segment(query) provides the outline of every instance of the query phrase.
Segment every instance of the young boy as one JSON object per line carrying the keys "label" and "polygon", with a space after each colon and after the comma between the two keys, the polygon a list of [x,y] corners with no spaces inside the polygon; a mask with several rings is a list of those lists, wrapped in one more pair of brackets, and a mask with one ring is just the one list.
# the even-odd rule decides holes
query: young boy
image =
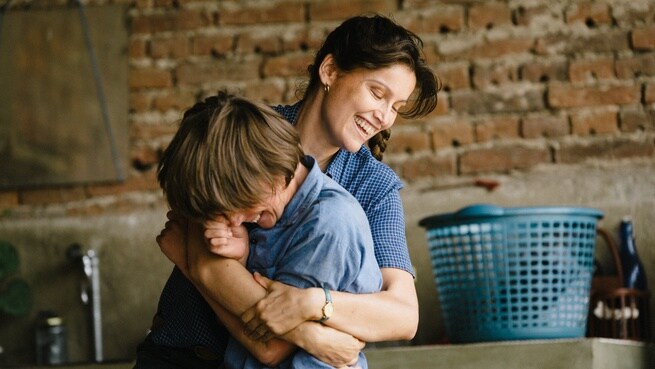
{"label": "young boy", "polygon": [[[180,128],[162,157],[159,168],[158,178],[173,211],[189,220],[189,227],[198,227],[197,223],[212,224],[208,232],[212,251],[222,256],[246,260],[248,270],[297,287],[324,287],[326,301],[321,320],[329,319],[331,306],[329,289],[357,293],[371,293],[381,289],[382,279],[373,251],[373,243],[367,219],[357,200],[339,185],[321,172],[314,159],[303,154],[297,134],[292,126],[270,108],[226,93],[220,93],[191,108],[185,115]],[[185,250],[163,250],[186,276],[198,285],[211,283],[212,258],[190,242],[187,255]],[[225,368],[262,368],[273,363],[263,364],[247,350],[262,344],[248,338],[232,320],[224,321],[234,337],[229,339],[225,356]],[[301,349],[278,365],[284,368],[325,368],[329,366]],[[148,345],[142,345],[135,368],[149,368],[166,361],[164,356],[148,350]],[[358,367],[367,368],[364,356],[360,351]],[[244,222],[253,224],[248,234],[243,227]],[[187,258],[193,258],[194,262],[187,264]]]}

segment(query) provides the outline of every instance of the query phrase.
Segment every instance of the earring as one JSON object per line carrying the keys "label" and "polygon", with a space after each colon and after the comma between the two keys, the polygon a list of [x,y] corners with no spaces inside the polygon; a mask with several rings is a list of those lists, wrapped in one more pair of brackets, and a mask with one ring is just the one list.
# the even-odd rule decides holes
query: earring
{"label": "earring", "polygon": [[326,94],[329,93],[330,87],[328,84],[324,84],[324,90]]}

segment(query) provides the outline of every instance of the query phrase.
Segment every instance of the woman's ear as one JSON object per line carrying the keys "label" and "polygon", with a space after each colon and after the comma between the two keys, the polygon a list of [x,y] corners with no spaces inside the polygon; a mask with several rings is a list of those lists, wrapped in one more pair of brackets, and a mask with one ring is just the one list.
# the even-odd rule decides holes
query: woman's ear
{"label": "woman's ear", "polygon": [[327,54],[319,66],[319,76],[321,81],[323,85],[332,85],[337,76],[337,67],[334,58],[331,54]]}

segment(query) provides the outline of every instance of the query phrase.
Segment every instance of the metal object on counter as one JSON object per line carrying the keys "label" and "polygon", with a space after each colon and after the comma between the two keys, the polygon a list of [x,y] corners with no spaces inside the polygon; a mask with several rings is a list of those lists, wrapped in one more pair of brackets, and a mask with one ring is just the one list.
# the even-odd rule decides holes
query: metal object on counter
{"label": "metal object on counter", "polygon": [[36,357],[37,365],[58,365],[68,363],[67,335],[66,328],[62,317],[51,311],[40,311],[38,315],[35,329]]}
{"label": "metal object on counter", "polygon": [[81,282],[81,289],[80,298],[83,303],[90,306],[93,342],[93,356],[92,360],[96,362],[103,362],[103,356],[102,321],[101,306],[100,287],[99,258],[96,252],[92,249],[83,252],[80,244],[72,244],[67,251],[67,258],[74,262],[81,261],[81,262],[86,279]]}

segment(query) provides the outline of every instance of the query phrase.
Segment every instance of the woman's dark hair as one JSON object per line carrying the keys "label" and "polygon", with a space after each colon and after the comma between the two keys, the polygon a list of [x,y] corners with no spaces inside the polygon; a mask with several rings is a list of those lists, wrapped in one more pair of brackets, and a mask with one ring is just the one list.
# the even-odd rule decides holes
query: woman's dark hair
{"label": "woman's dark hair", "polygon": [[[422,50],[423,44],[422,40],[415,34],[386,17],[376,14],[368,16],[356,16],[345,21],[330,33],[317,53],[313,63],[308,68],[309,80],[305,94],[305,98],[320,86],[319,67],[327,55],[332,54],[339,71],[348,72],[362,68],[372,70],[388,67],[398,64],[404,64],[414,71],[416,78],[416,93],[408,108],[399,113],[403,117],[411,119],[428,115],[437,105],[437,93],[440,89],[440,83],[431,68],[426,64]],[[380,160],[386,147],[386,142],[391,134],[388,129],[377,134],[369,140],[369,146],[374,156]]]}

